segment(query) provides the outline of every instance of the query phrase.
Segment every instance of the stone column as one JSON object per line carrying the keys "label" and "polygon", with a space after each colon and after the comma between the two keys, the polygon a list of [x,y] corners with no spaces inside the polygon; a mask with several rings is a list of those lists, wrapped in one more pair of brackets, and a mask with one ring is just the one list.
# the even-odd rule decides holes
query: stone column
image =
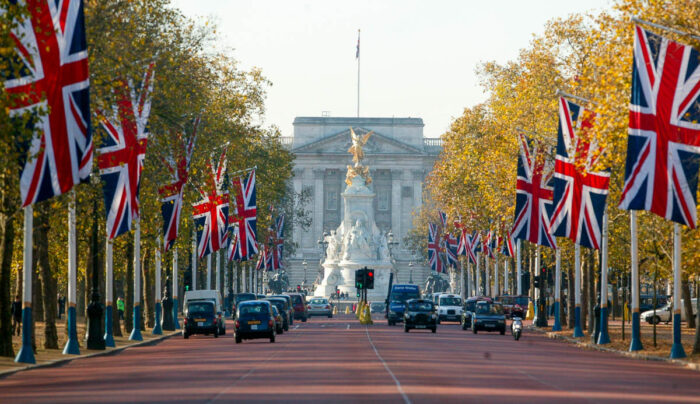
{"label": "stone column", "polygon": [[422,186],[424,179],[424,174],[423,170],[412,170],[413,182],[413,207],[416,208],[420,207],[422,203]]}
{"label": "stone column", "polygon": [[324,169],[313,169],[314,185],[314,199],[313,222],[313,239],[314,241],[319,239],[323,233],[323,224],[324,202],[324,188],[323,183],[325,171]]}
{"label": "stone column", "polygon": [[[302,179],[304,168],[295,168],[293,171],[294,175],[293,184],[294,192],[299,195],[302,191]],[[297,243],[301,247],[302,243],[301,236],[302,236],[301,229],[297,226],[293,226],[293,241]],[[303,249],[299,247],[295,253],[297,257],[303,256]]]}
{"label": "stone column", "polygon": [[393,169],[391,171],[392,184],[391,201],[391,216],[392,230],[396,241],[400,240],[401,236],[401,181],[403,170]]}

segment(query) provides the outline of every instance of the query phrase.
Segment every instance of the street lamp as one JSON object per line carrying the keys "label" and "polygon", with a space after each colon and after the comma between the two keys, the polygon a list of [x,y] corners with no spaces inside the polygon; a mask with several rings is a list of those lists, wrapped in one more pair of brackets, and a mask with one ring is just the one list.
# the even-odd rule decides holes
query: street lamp
{"label": "street lamp", "polygon": [[307,270],[308,264],[306,260],[304,259],[302,263],[304,270],[304,280],[303,282],[305,286],[307,282]]}
{"label": "street lamp", "polygon": [[408,267],[409,265],[409,270],[410,276],[409,283],[412,284],[413,284],[412,275],[414,265],[412,261],[410,261]]}

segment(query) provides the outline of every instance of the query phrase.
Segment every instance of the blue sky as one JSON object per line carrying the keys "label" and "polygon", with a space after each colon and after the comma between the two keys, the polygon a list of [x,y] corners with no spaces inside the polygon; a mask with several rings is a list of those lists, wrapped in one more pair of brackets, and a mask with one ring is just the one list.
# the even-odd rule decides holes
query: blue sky
{"label": "blue sky", "polygon": [[482,102],[486,96],[477,82],[475,70],[479,63],[492,60],[502,63],[517,57],[518,50],[527,46],[533,35],[542,33],[547,20],[583,11],[597,11],[610,8],[610,0],[449,1],[371,0],[337,1],[280,1],[174,0],[174,5],[192,18],[209,18],[218,24],[220,41],[217,45],[239,61],[242,68],[259,67],[273,85],[269,87],[264,125],[277,125],[285,136],[292,136],[292,123],[295,116],[319,116],[326,110],[333,116],[356,116],[357,98],[357,62],[355,56],[357,29],[361,29],[361,78],[360,115],[376,117],[422,117],[425,124],[425,137],[437,137],[445,131],[454,117],[461,115],[464,108]]}

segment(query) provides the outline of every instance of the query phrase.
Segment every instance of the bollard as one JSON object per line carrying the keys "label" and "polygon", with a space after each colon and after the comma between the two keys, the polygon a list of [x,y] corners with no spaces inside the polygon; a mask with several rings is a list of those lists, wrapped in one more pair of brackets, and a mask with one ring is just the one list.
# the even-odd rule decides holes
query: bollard
{"label": "bollard", "polygon": [[534,316],[534,306],[531,300],[528,304],[528,306],[526,316],[526,320],[533,320]]}
{"label": "bollard", "polygon": [[344,314],[350,314],[350,307],[348,306],[346,306]]}

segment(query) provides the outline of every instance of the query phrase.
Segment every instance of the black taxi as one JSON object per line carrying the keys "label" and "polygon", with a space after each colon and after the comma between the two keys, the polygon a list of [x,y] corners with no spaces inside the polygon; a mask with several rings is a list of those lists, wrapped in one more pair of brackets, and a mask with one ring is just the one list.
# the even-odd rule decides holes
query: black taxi
{"label": "black taxi", "polygon": [[404,331],[408,333],[410,329],[429,329],[435,334],[437,327],[437,316],[435,306],[431,300],[419,299],[410,299],[405,302],[404,317]]}

